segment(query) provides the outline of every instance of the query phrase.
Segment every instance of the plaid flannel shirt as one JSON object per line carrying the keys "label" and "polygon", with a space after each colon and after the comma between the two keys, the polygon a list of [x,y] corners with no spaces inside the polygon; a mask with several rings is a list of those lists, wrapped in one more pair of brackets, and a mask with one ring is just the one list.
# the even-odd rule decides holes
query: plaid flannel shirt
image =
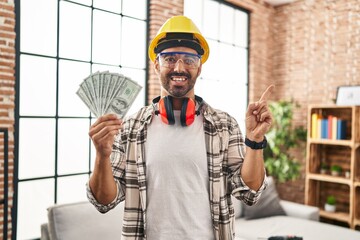
{"label": "plaid flannel shirt", "polygon": [[[266,182],[265,180],[258,191],[253,191],[245,184],[240,175],[240,171],[244,160],[244,143],[242,135],[236,120],[226,113],[212,108],[205,103],[201,110],[204,117],[204,128],[207,153],[209,178],[209,197],[214,234],[216,240],[229,240],[234,239],[235,234],[234,229],[234,209],[232,204],[231,195],[244,202],[248,205],[253,205],[259,198],[262,192],[266,187]],[[113,202],[107,205],[103,205],[97,202],[87,183],[87,193],[89,201],[102,213],[109,211],[119,203],[125,200],[125,205],[122,230],[122,240],[146,240],[146,209],[147,205],[146,180],[146,166],[145,145],[147,134],[147,128],[151,121],[155,113],[154,106],[150,105],[142,108],[138,113],[128,118],[124,119],[123,128],[120,133],[116,136],[113,147],[113,151],[110,158],[112,165],[113,175],[118,188],[118,193]]]}

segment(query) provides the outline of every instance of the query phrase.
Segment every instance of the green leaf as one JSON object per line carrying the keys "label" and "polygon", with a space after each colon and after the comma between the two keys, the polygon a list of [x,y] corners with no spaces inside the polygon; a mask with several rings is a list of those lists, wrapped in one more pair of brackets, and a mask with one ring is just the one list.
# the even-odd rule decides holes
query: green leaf
{"label": "green leaf", "polygon": [[294,127],[292,126],[293,118],[293,111],[300,106],[292,101],[281,100],[277,102],[269,102],[269,108],[273,115],[273,123],[271,128],[267,134],[268,146],[264,153],[265,167],[267,171],[267,174],[272,176],[280,182],[285,182],[289,180],[294,180],[300,176],[300,165],[297,160],[290,155],[291,148],[298,147],[306,141],[307,133],[303,126]]}

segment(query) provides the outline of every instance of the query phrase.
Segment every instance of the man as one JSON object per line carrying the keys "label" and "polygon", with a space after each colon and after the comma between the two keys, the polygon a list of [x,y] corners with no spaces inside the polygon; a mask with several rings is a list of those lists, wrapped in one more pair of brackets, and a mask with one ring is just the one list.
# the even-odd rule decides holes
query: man
{"label": "man", "polygon": [[96,160],[94,170],[88,185],[88,198],[100,212],[106,212],[115,207],[120,201],[125,201],[125,210],[123,220],[123,239],[173,240],[180,239],[228,240],[234,238],[234,210],[231,199],[231,195],[249,205],[255,204],[265,186],[265,174],[262,148],[266,146],[265,134],[271,125],[272,118],[266,102],[273,86],[269,87],[258,102],[249,105],[246,117],[246,143],[236,121],[226,113],[212,108],[199,97],[195,96],[194,85],[209,54],[208,44],[192,21],[184,16],[175,16],[166,21],[149,46],[149,57],[154,63],[154,69],[159,78],[161,86],[161,95],[153,101],[152,105],[144,107],[136,114],[123,120],[117,119],[115,115],[102,116],[91,126],[89,134],[96,148]]}

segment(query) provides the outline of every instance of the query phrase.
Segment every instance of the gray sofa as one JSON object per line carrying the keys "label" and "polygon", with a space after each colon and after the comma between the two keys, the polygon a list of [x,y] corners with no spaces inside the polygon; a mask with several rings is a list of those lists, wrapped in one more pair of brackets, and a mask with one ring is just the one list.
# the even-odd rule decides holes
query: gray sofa
{"label": "gray sofa", "polygon": [[[294,235],[303,237],[304,240],[340,240],[353,240],[360,239],[360,232],[328,224],[317,222],[319,212],[317,208],[313,207],[281,200],[280,203],[287,215],[273,216],[249,220],[247,220],[243,217],[237,217],[235,222],[236,234],[236,240],[253,240],[266,239],[271,236],[284,235]],[[79,202],[79,203],[59,205],[55,205],[48,208],[48,223],[41,225],[41,240],[116,240],[120,239],[121,232],[123,205],[122,203],[113,210],[105,214],[100,214],[89,202]]]}
{"label": "gray sofa", "polygon": [[319,211],[317,208],[309,206],[281,200],[280,203],[286,213],[286,215],[271,216],[262,218],[247,220],[243,218],[236,218],[235,222],[236,230],[235,232],[236,240],[254,240],[267,239],[272,236],[285,236],[292,235],[301,237],[305,240],[355,240],[360,239],[360,231],[357,231],[342,227],[324,223],[317,221],[319,215]]}
{"label": "gray sofa", "polygon": [[[360,239],[360,231],[356,231],[346,228],[319,222],[319,209],[315,207],[305,205],[287,201],[281,200],[279,198],[271,178],[268,181],[269,185],[257,204],[251,207],[242,205],[239,200],[233,200],[235,211],[235,232],[236,240],[252,240],[267,239],[272,236],[280,236],[293,235],[301,237],[305,240],[355,240]],[[55,205],[48,208],[48,223],[41,225],[41,240],[117,240],[121,238],[121,232],[123,209],[123,203],[121,203],[113,210],[105,214],[100,213],[88,202],[81,202],[71,204]]]}
{"label": "gray sofa", "polygon": [[41,240],[105,240],[120,239],[121,235],[121,231],[123,210],[123,203],[120,204],[114,209],[105,214],[98,212],[93,205],[87,201],[85,202],[80,202],[76,203],[55,205],[48,208],[48,223],[42,224],[41,229]]}

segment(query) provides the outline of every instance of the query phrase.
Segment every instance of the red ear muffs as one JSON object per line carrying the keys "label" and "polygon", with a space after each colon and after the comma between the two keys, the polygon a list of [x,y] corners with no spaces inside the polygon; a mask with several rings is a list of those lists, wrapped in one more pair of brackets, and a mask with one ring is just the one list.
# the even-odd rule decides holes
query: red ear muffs
{"label": "red ear muffs", "polygon": [[[159,113],[163,122],[170,125],[174,125],[175,123],[175,119],[173,109],[173,97],[171,96],[167,96],[163,98],[158,97],[153,100],[154,104],[158,103],[158,110],[154,112],[157,116]],[[195,117],[195,115],[199,115],[201,113],[198,111],[196,111],[196,103],[193,99],[189,98],[185,98],[183,101],[181,111],[180,117],[180,121],[182,126],[187,126],[191,125],[194,121]],[[200,107],[202,104],[202,98],[195,96],[195,99],[200,103]]]}
{"label": "red ear muffs", "polygon": [[192,124],[194,122],[196,109],[195,108],[196,103],[195,102],[193,99],[187,98],[183,100],[183,101],[180,118],[181,124],[183,126],[188,126]]}
{"label": "red ear muffs", "polygon": [[172,105],[172,98],[171,96],[167,96],[165,97],[160,99],[159,102],[159,111],[161,118],[163,122],[170,125],[174,125],[175,123],[175,119],[173,110]]}

